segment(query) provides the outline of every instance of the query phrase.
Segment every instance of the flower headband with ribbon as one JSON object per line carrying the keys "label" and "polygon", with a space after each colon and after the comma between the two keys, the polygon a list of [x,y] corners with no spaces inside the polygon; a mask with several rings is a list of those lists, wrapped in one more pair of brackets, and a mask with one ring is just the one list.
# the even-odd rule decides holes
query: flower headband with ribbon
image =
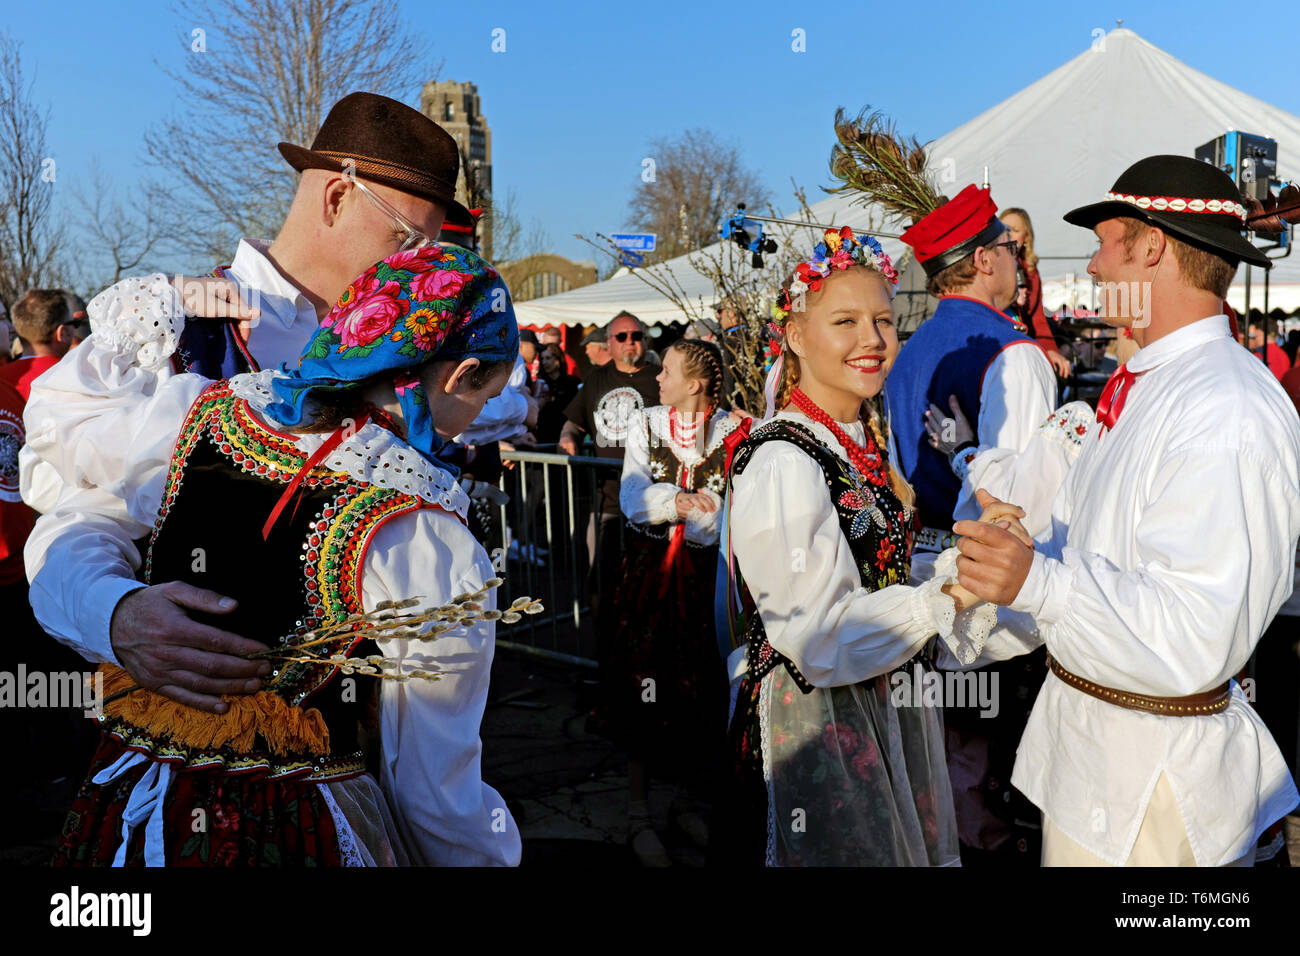
{"label": "flower headband with ribbon", "polygon": [[794,276],[788,287],[779,291],[772,311],[776,321],[768,324],[771,335],[770,353],[776,356],[765,382],[766,417],[770,418],[775,412],[775,396],[782,377],[784,362],[784,324],[797,305],[801,311],[803,299],[810,292],[818,291],[834,270],[845,270],[854,265],[863,265],[880,273],[886,280],[891,301],[896,294],[899,281],[897,270],[877,239],[869,235],[854,233],[851,227],[845,226],[838,230],[831,228],[825,230],[822,241],[815,246],[812,258],[797,265]]}
{"label": "flower headband with ribbon", "polygon": [[519,333],[509,292],[495,269],[474,252],[457,246],[432,243],[416,249],[400,252],[371,267],[350,284],[303,351],[298,369],[281,368],[287,374],[270,385],[279,401],[266,410],[284,425],[301,424],[309,397],[358,387],[385,373],[390,373],[405,421],[408,443],[434,465],[455,475],[459,470],[437,456],[446,443],[437,433],[418,371],[429,361],[477,358],[483,362],[512,361],[518,354]]}

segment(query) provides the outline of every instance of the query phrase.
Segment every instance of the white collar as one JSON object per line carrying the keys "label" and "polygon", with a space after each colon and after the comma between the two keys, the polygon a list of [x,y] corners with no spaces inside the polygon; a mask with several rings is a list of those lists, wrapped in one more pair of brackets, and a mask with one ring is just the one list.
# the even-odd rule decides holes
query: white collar
{"label": "white collar", "polygon": [[235,257],[228,269],[229,274],[244,288],[254,291],[258,300],[251,303],[261,309],[261,318],[269,318],[285,329],[290,328],[298,317],[305,312],[316,318],[314,306],[271,262],[266,253],[270,244],[268,240],[242,239],[238,245]]}
{"label": "white collar", "polygon": [[[431,464],[418,452],[391,432],[370,421],[345,440],[324,460],[323,465],[366,483],[403,492],[466,518],[468,509],[468,496],[457,480],[446,471]],[[249,406],[262,417],[269,419],[265,408],[278,400],[270,388],[271,382],[287,374],[277,369],[267,369],[257,372],[237,375],[228,380],[232,393],[248,402]],[[314,453],[329,436],[321,433],[303,433],[294,436],[296,448],[309,455]]]}
{"label": "white collar", "polygon": [[1129,371],[1136,373],[1149,371],[1192,349],[1218,338],[1230,337],[1230,329],[1227,314],[1219,314],[1191,323],[1165,335],[1137,351],[1126,364]]}

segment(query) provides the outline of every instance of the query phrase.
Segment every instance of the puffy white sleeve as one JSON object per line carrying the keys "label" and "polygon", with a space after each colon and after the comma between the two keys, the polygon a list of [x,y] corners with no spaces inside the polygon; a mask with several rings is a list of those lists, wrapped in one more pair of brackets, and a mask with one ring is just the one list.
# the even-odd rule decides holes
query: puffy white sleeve
{"label": "puffy white sleeve", "polygon": [[82,488],[105,485],[120,477],[116,470],[123,450],[115,449],[141,401],[152,398],[172,374],[169,361],[186,322],[179,295],[162,274],[139,279],[125,279],[97,295],[87,307],[93,334],[34,382],[24,415],[28,447],[40,459],[51,464],[65,485]]}
{"label": "puffy white sleeve", "polygon": [[823,687],[853,684],[884,673],[909,660],[936,632],[952,632],[954,603],[939,590],[942,582],[938,577],[918,587],[895,585],[873,592],[864,588],[818,463],[790,443],[771,440],[757,450],[745,471],[734,477],[729,531],[734,555],[759,611],[771,647],[791,660],[813,685]]}
{"label": "puffy white sleeve", "polygon": [[53,509],[62,490],[62,481],[56,469],[50,463],[43,460],[25,443],[19,453],[19,466],[20,492],[23,502],[39,513],[44,513]]}
{"label": "puffy white sleeve", "polygon": [[175,440],[188,409],[209,380],[193,374],[173,376],[165,365],[184,321],[178,298],[162,277],[123,281],[95,298],[89,307],[94,334],[36,381],[25,413],[29,446],[38,459],[31,466],[54,470],[60,484],[55,505],[39,518],[24,549],[31,601],[37,619],[49,633],[93,661],[114,661],[108,625],[120,598],[141,586],[133,574],[141,559],[133,542],[150,531],[159,506]]}
{"label": "puffy white sleeve", "polygon": [[[494,622],[484,622],[470,628],[452,631],[433,642],[393,641],[380,644],[383,654],[420,668],[445,671],[441,680],[382,681],[380,704],[382,752],[381,785],[394,810],[398,827],[414,863],[446,866],[517,865],[522,852],[519,831],[501,795],[482,780],[480,727],[486,706],[494,647]],[[370,611],[381,601],[420,597],[425,604],[443,604],[460,593],[477,591],[494,572],[486,554],[465,527],[451,514],[430,509],[393,518],[375,532],[364,560],[362,591],[364,607]],[[494,591],[484,601],[486,607],[496,607]]]}
{"label": "puffy white sleeve", "polygon": [[1231,678],[1245,663],[1257,639],[1290,591],[1296,538],[1300,533],[1300,499],[1294,477],[1240,448],[1208,445],[1181,449],[1160,462],[1148,489],[1124,568],[1100,554],[1065,546],[1054,556],[1036,550],[1029,575],[1010,607],[1035,616],[1050,651],[1067,669],[1107,686],[1160,696],[1184,696],[1205,691]]}
{"label": "puffy white sleeve", "polygon": [[683,490],[670,482],[657,482],[652,475],[649,456],[649,432],[647,424],[647,411],[641,412],[628,428],[619,496],[620,508],[629,521],[640,524],[675,523],[679,521],[676,509],[676,495]]}
{"label": "puffy white sleeve", "polygon": [[[1034,342],[1020,342],[1003,349],[992,361],[982,380],[977,435],[980,449],[1005,449],[1017,453],[1025,449],[1041,424],[1056,407],[1056,380],[1054,371],[1041,348]],[[964,484],[954,510],[954,520],[977,520],[981,512],[972,490]]]}
{"label": "puffy white sleeve", "polygon": [[1078,458],[1084,439],[1092,435],[1095,442],[1096,416],[1086,402],[1079,401],[1066,404],[1052,412],[1040,424],[1022,451],[1006,448],[983,448],[958,454],[952,462],[953,471],[963,482],[961,496],[974,502],[976,490],[982,488],[1002,500],[1020,506],[1028,513],[1022,522],[1031,535],[1038,537],[1051,530],[1053,503],[1070,469]]}

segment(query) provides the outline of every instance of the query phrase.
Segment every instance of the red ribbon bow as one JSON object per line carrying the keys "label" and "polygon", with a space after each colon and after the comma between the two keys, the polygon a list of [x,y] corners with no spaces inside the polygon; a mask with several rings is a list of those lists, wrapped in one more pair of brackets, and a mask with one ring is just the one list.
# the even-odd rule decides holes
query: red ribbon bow
{"label": "red ribbon bow", "polygon": [[1103,389],[1098,401],[1097,410],[1097,420],[1102,426],[1102,431],[1113,428],[1119,417],[1131,387],[1137,376],[1123,365],[1114,372]]}

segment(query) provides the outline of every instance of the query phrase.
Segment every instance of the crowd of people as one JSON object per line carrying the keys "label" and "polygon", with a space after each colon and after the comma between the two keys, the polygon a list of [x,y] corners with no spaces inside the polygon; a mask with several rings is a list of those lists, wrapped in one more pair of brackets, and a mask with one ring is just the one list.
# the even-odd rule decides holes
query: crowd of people
{"label": "crowd of people", "polygon": [[[1045,313],[1029,214],[972,185],[920,212],[902,237],[938,304],[905,344],[894,323],[898,270],[875,237],[827,228],[774,297],[767,358],[737,354],[743,311],[730,301],[655,353],[642,320],[625,311],[573,342],[567,328],[520,329],[504,281],[490,263],[453,240],[473,217],[454,197],[460,155],[452,137],[421,113],[381,96],[354,92],[332,108],[312,146],[279,145],[302,178],[283,228],[271,243],[247,239],[212,277],[129,277],[84,304],[62,292],[33,290],[12,308],[24,357],[0,369],[1,585],[25,622],[9,656],[48,669],[61,653],[97,665],[106,694],[90,748],[55,748],[83,777],[57,848],[55,865],[517,865],[523,844],[509,807],[481,773],[481,733],[497,625],[530,609],[527,599],[498,608],[485,505],[508,505],[507,527],[531,519],[496,486],[518,447],[617,461],[587,505],[601,690],[588,722],[628,757],[628,848],[644,866],[671,864],[648,801],[652,779],[674,784],[670,820],[717,865],[1247,865],[1276,856],[1281,819],[1296,808],[1297,660],[1292,593],[1300,528],[1300,422],[1284,349],[1250,326],[1250,351],[1234,341],[1223,299],[1240,262],[1268,263],[1242,236],[1243,216],[1231,178],[1191,158],[1152,156],[1125,170],[1105,198],[1064,217],[1098,239],[1089,274],[1144,290],[1130,313],[1103,316],[1131,345],[1093,406],[1057,400],[1074,361]],[[737,360],[763,363],[766,409],[732,407]],[[37,728],[19,763],[46,773],[51,739],[80,733],[65,723]]]}

